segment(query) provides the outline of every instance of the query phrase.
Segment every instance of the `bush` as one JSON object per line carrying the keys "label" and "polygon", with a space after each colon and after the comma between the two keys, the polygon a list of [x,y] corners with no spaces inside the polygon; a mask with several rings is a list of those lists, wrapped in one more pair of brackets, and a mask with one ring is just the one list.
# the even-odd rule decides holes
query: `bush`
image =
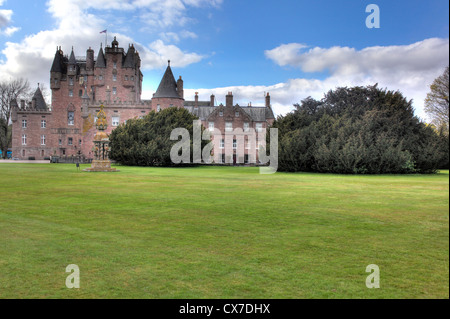
{"label": "bush", "polygon": [[297,106],[295,111],[277,119],[273,126],[279,129],[279,171],[307,171],[351,174],[422,173],[433,173],[440,167],[448,166],[448,137],[438,135],[435,131],[415,117],[411,101],[407,101],[401,93],[377,89],[377,85],[365,87],[341,88],[328,92],[320,102],[308,97]]}
{"label": "bush", "polygon": [[190,132],[191,140],[191,149],[192,151],[193,121],[198,119],[186,110],[173,107],[158,112],[152,111],[142,119],[135,119],[129,120],[115,129],[110,136],[111,149],[110,158],[123,165],[140,166],[174,166],[170,157],[170,152],[173,146],[178,141],[171,141],[170,136],[173,129],[178,128],[185,128]]}

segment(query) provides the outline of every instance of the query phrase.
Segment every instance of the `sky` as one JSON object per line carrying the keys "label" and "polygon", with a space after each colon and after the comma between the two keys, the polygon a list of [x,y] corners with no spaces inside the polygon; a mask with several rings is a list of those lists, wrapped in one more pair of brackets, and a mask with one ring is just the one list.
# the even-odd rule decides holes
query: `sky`
{"label": "sky", "polygon": [[[272,106],[276,115],[283,115],[293,110],[293,105],[310,96],[320,100],[325,93],[337,87],[363,86],[378,83],[379,87],[401,92],[408,100],[412,100],[417,116],[428,121],[423,105],[431,83],[441,74],[449,63],[449,2],[445,0],[369,0],[307,0],[113,0],[0,0],[0,80],[26,78],[34,88],[39,82],[49,87],[49,73],[57,45],[68,55],[73,47],[76,56],[85,56],[87,48],[92,47],[97,54],[102,42],[105,46],[106,36],[99,31],[107,30],[107,39],[109,46],[115,35],[121,48],[133,43],[141,56],[144,78],[142,99],[149,99],[156,90],[170,59],[174,77],[183,76],[186,100],[193,100],[196,91],[202,100],[209,100],[210,94],[215,94],[217,103],[224,103],[226,93],[232,90],[235,103],[242,105],[264,106],[264,93],[270,92]],[[379,28],[367,28],[366,20],[376,12],[365,10],[371,3],[379,7]]]}

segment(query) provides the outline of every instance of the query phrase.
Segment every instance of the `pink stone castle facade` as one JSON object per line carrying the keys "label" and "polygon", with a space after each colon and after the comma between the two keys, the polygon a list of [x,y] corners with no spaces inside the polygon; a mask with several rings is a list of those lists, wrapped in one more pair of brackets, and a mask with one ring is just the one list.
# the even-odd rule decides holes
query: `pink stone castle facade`
{"label": "pink stone castle facade", "polygon": [[[96,57],[90,47],[83,58],[76,58],[73,49],[69,57],[64,54],[60,47],[57,49],[50,73],[50,85],[52,96],[52,105],[51,110],[46,104],[39,87],[36,91],[31,102],[17,101],[13,107],[12,116],[13,127],[12,132],[12,156],[21,159],[47,159],[53,156],[93,159],[93,140],[95,133],[95,117],[102,104],[108,120],[108,135],[115,128],[129,119],[144,116],[152,111],[158,111],[170,107],[185,108],[200,119],[205,128],[219,130],[223,135],[214,135],[214,159],[215,163],[234,162],[245,163],[256,162],[258,156],[250,152],[250,140],[245,133],[254,128],[258,132],[270,126],[275,119],[270,103],[270,97],[267,93],[265,105],[260,107],[233,105],[233,96],[230,91],[226,97],[226,105],[216,106],[214,94],[209,101],[199,101],[196,93],[194,101],[185,101],[184,96],[184,85],[181,76],[176,82],[169,64],[158,88],[151,100],[141,100],[143,76],[140,70],[141,60],[133,45],[129,46],[126,52],[115,39],[105,50],[101,47]],[[231,139],[225,137],[225,132],[241,128],[244,133]],[[245,149],[238,159],[236,154],[239,147]],[[257,143],[266,144],[262,137]],[[225,158],[225,148],[230,150]]]}

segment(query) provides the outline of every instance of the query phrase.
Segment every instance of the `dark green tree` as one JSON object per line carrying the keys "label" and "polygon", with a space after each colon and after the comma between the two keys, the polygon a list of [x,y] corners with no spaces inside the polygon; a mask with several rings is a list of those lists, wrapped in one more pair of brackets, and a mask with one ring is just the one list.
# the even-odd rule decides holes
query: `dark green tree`
{"label": "dark green tree", "polygon": [[296,106],[296,110],[282,117],[278,117],[274,124],[279,130],[279,171],[306,171],[353,174],[414,173],[412,172],[434,173],[444,159],[443,143],[435,131],[415,117],[411,101],[406,100],[400,92],[382,90],[375,85],[365,87],[339,88],[328,92],[320,102],[308,97]]}
{"label": "dark green tree", "polygon": [[[110,136],[111,147],[110,158],[123,165],[140,166],[174,166],[170,157],[170,152],[173,146],[177,141],[170,140],[172,130],[179,128],[186,128],[190,133],[190,142],[192,151],[193,125],[193,121],[198,119],[186,110],[173,107],[158,112],[152,111],[142,119],[132,119],[122,124],[113,131]],[[206,145],[204,141],[202,145]]]}

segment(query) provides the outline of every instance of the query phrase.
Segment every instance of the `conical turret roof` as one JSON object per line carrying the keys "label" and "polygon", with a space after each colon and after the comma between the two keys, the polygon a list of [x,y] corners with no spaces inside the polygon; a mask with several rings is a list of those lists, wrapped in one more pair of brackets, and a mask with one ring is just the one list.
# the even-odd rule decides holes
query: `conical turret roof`
{"label": "conical turret roof", "polygon": [[100,47],[100,48],[97,59],[95,65],[95,67],[99,67],[104,68],[106,67],[106,64],[104,55],[102,47]]}
{"label": "conical turret roof", "polygon": [[178,94],[177,88],[177,84],[173,75],[172,71],[170,67],[170,60],[167,68],[159,86],[156,92],[153,97],[156,98],[181,98]]}
{"label": "conical turret roof", "polygon": [[63,71],[63,66],[62,68],[63,63],[62,59],[62,55],[59,49],[60,48],[58,48],[55,54],[54,60],[51,68],[51,72],[58,72],[62,73]]}
{"label": "conical turret roof", "polygon": [[39,87],[38,87],[34,94],[33,98],[31,99],[35,101],[35,108],[41,110],[47,110],[47,106],[42,94],[42,93]]}
{"label": "conical turret roof", "polygon": [[72,49],[71,54],[69,60],[69,64],[75,65],[76,64],[76,60],[75,55],[73,50],[73,46]]}

